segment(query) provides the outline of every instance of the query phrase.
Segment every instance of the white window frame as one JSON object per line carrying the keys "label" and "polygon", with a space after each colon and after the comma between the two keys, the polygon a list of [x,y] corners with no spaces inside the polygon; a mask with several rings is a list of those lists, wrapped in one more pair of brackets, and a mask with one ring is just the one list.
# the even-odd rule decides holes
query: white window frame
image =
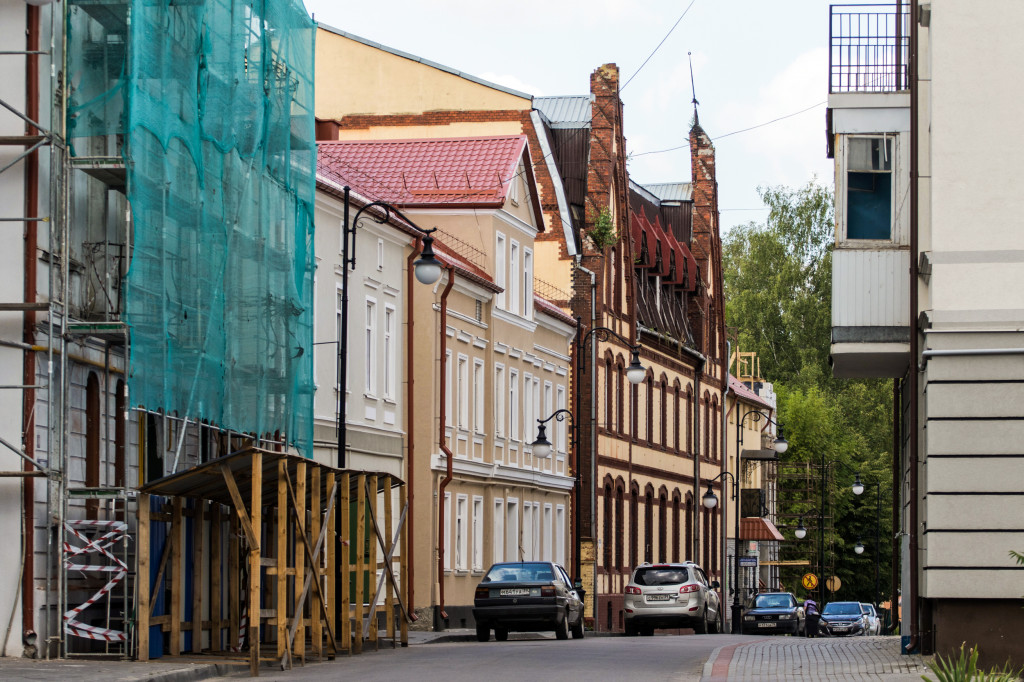
{"label": "white window frame", "polygon": [[457,406],[458,418],[457,425],[460,430],[469,430],[469,382],[468,373],[469,359],[467,355],[459,353],[457,363],[457,372],[456,376],[457,386]]}
{"label": "white window frame", "polygon": [[554,525],[553,506],[549,503],[545,503],[543,507],[543,551],[542,560],[547,561],[553,561],[554,557]]}
{"label": "white window frame", "polygon": [[[899,179],[896,172],[899,153],[900,136],[896,134],[856,134],[841,136],[842,179],[841,204],[837,206],[837,210],[841,209],[841,215],[837,215],[840,226],[841,239],[845,243],[867,248],[901,243],[900,226],[896,222],[897,206],[897,198],[899,191]],[[851,238],[848,233],[849,217],[848,203],[851,141],[863,139],[876,139],[890,142],[888,146],[890,157],[890,169],[875,171],[852,171],[858,172],[888,173],[890,177],[890,214],[889,219],[890,235],[888,239],[871,239]]]}
{"label": "white window frame", "polygon": [[512,240],[510,250],[508,284],[507,310],[515,314],[519,313],[520,300],[519,283],[520,283],[519,244],[516,240]]}
{"label": "white window frame", "polygon": [[[564,420],[557,423],[555,431],[557,440],[555,451],[555,460],[553,472],[560,474],[564,472],[567,455],[568,438],[567,437],[567,425]],[[563,384],[556,387],[556,409],[566,409],[566,388]]]}
{"label": "white window frame", "polygon": [[485,392],[484,363],[482,359],[474,358],[473,365],[473,409],[474,413],[473,417],[475,433],[481,435],[485,434]]}
{"label": "white window frame", "polygon": [[454,393],[453,375],[454,371],[453,366],[453,354],[451,350],[446,350],[446,375],[445,379],[446,385],[446,397],[445,404],[446,416],[445,423],[446,427],[452,427],[454,418],[453,414],[454,408],[453,391]]}
{"label": "white window frame", "polygon": [[495,275],[496,285],[502,289],[497,294],[497,306],[501,309],[506,309],[506,288],[507,278],[506,273],[507,269],[506,238],[503,233],[497,232],[496,237],[495,268]]}
{"label": "white window frame", "polygon": [[555,548],[554,561],[560,565],[564,566],[566,557],[565,552],[565,505],[556,505],[555,510]]}
{"label": "white window frame", "polygon": [[455,533],[455,568],[458,572],[467,570],[468,552],[468,544],[469,530],[467,526],[467,518],[468,496],[465,494],[458,494],[456,500]]}
{"label": "white window frame", "polygon": [[448,571],[451,570],[452,562],[451,554],[452,546],[452,504],[450,492],[445,492],[444,499],[445,510],[444,539],[445,556],[444,565],[444,570]]}
{"label": "white window frame", "polygon": [[505,369],[504,365],[500,363],[495,363],[494,410],[494,426],[496,438],[504,438],[506,433],[505,420],[506,416],[505,411],[506,398],[505,391]]}
{"label": "white window frame", "polygon": [[385,304],[384,309],[383,344],[384,367],[383,372],[383,392],[385,400],[394,401],[396,394],[396,379],[397,359],[396,355],[397,341],[395,332],[397,316],[397,310],[395,306],[390,304]]}
{"label": "white window frame", "polygon": [[533,502],[533,526],[534,524],[533,533],[534,543],[533,560],[539,560],[541,548],[541,537],[540,533],[541,515],[540,502]]}
{"label": "white window frame", "polygon": [[535,544],[535,539],[533,531],[534,525],[534,508],[533,503],[525,501],[523,511],[523,528],[522,561],[530,561],[534,560]]}
{"label": "white window frame", "polygon": [[384,247],[384,241],[382,238],[378,238],[377,245],[377,271],[383,271],[384,263],[384,256],[385,252]]}
{"label": "white window frame", "polygon": [[374,297],[367,296],[365,306],[366,315],[364,341],[366,345],[364,349],[364,358],[365,368],[364,372],[365,388],[365,395],[370,398],[375,398],[377,394],[377,375],[378,371],[377,364],[376,342],[378,334],[377,302]]}
{"label": "white window frame", "polygon": [[531,435],[536,429],[534,396],[532,388],[533,378],[531,373],[525,372],[523,376],[523,443],[532,443],[533,439]]}
{"label": "white window frame", "polygon": [[532,250],[523,248],[523,270],[522,277],[523,281],[522,290],[522,316],[527,319],[533,319],[533,311],[534,307],[533,294],[533,254]]}
{"label": "white window frame", "polygon": [[509,497],[506,504],[506,544],[505,561],[520,561],[520,551],[519,534],[520,524],[518,499]]}
{"label": "white window frame", "polygon": [[520,437],[519,431],[520,427],[519,417],[520,413],[519,386],[519,374],[517,369],[511,367],[509,377],[509,407],[510,423],[509,436],[510,440],[519,441]]}
{"label": "white window frame", "polygon": [[492,548],[492,563],[498,563],[504,561],[505,551],[505,519],[504,498],[496,498],[494,502]]}
{"label": "white window frame", "polygon": [[484,519],[484,500],[482,496],[473,496],[472,502],[471,517],[472,547],[471,552],[471,570],[476,571],[482,571],[484,567],[483,565],[484,549],[484,535],[483,531]]}

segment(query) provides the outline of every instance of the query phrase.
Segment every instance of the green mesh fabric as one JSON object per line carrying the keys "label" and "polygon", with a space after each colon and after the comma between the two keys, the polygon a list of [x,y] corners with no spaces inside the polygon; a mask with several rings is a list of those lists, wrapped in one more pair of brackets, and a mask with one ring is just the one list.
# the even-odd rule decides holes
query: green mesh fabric
{"label": "green mesh fabric", "polygon": [[313,87],[314,25],[299,1],[184,0],[133,0],[125,5],[93,0],[71,0],[68,17],[69,136],[75,156],[96,156],[117,147],[124,160],[133,223],[131,262],[125,285],[125,318],[131,330],[129,387],[133,403],[241,432],[282,435],[308,457],[312,455],[312,303],[315,148]]}

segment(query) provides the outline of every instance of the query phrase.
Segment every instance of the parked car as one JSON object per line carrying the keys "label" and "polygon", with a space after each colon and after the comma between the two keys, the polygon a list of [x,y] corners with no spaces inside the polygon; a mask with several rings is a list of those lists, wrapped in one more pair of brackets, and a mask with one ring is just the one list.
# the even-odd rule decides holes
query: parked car
{"label": "parked car", "polygon": [[865,603],[861,602],[861,608],[865,615],[867,623],[866,634],[869,635],[877,635],[881,634],[882,622],[873,604]]}
{"label": "parked car", "polygon": [[635,569],[625,589],[624,608],[624,626],[627,637],[638,634],[650,636],[656,628],[692,628],[698,633],[717,632],[720,609],[720,599],[715,589],[719,587],[718,581],[708,581],[706,574],[698,565],[692,562],[661,564],[643,563]]}
{"label": "parked car", "polygon": [[830,635],[861,635],[866,634],[866,618],[859,602],[831,602],[823,608],[819,625],[819,634]]}
{"label": "parked car", "polygon": [[758,593],[752,601],[749,609],[744,613],[742,628],[743,633],[751,633],[768,634],[781,633],[798,635],[805,632],[805,615],[804,610],[793,594],[786,592]]}
{"label": "parked car", "polygon": [[478,641],[487,642],[493,628],[496,641],[506,641],[510,631],[537,631],[554,630],[557,638],[561,640],[568,639],[570,631],[576,640],[584,637],[584,616],[583,603],[563,567],[552,562],[505,562],[493,564],[476,589],[473,609]]}

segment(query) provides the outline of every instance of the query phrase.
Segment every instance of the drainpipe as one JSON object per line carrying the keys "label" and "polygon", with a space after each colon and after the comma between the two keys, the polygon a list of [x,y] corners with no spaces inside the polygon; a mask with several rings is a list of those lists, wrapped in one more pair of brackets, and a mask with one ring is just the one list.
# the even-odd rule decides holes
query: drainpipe
{"label": "drainpipe", "polygon": [[[414,336],[414,310],[413,299],[416,283],[414,276],[414,262],[422,248],[422,240],[417,236],[415,244],[407,259],[407,276],[406,289],[407,293],[406,314],[406,429],[407,439],[406,476],[407,504],[410,511],[407,516],[407,536],[411,541],[415,541],[415,514],[411,512],[414,507],[414,465],[415,439],[413,433],[415,421],[414,381],[412,343]],[[406,590],[407,612],[414,620],[414,561],[406,560],[407,574],[402,580],[407,583]],[[412,553],[411,543],[407,543],[408,552]]]}
{"label": "drainpipe", "polygon": [[918,546],[919,440],[918,435],[919,425],[918,326],[919,304],[918,298],[919,200],[919,117],[918,50],[919,29],[917,20],[919,4],[918,0],[911,0],[910,23],[911,27],[909,64],[910,70],[910,260],[909,284],[910,344],[909,392],[910,396],[909,425],[909,532],[909,566],[910,580],[908,605],[910,638],[906,646],[906,651],[913,651],[919,646],[918,579]]}
{"label": "drainpipe", "polygon": [[[37,300],[37,272],[38,222],[31,219],[38,217],[38,192],[39,159],[37,150],[26,157],[24,167],[26,191],[25,196],[25,216],[30,219],[25,224],[24,255],[24,302],[33,303]],[[27,476],[22,479],[23,528],[22,619],[23,632],[34,631],[34,571],[35,487],[33,478]],[[39,73],[40,7],[28,4],[27,9],[26,76],[26,116],[33,121],[39,121]],[[34,389],[26,388],[23,394],[23,451],[31,458],[35,458],[34,413],[36,394]],[[23,386],[36,385],[36,360],[34,352],[25,352],[23,356]],[[35,344],[34,331],[37,313],[27,309],[23,314],[23,343],[31,345]],[[27,126],[26,134],[40,134],[34,127]],[[25,460],[22,468],[29,472],[34,466]]]}
{"label": "drainpipe", "polygon": [[[728,418],[735,408],[737,415],[740,415],[739,404],[739,398],[731,388],[728,379],[728,360],[731,356],[731,341],[726,341],[725,387],[723,391],[722,416],[722,422],[720,431],[721,439],[720,452],[724,453],[724,465],[728,464],[728,441],[727,432]],[[725,502],[725,496],[723,487],[722,522],[721,526],[720,551],[723,562],[722,569],[722,596],[727,595],[729,590],[727,563],[727,536],[728,506]],[[735,454],[736,460],[736,472],[734,472],[734,480],[739,481],[740,456],[738,447]],[[734,400],[733,404],[726,412],[725,408],[729,392],[733,392]],[[738,561],[738,547],[739,540],[737,536],[734,540],[734,561]],[[722,622],[722,632],[725,632],[725,610],[720,608],[720,618]],[[737,429],[741,428],[742,424],[737,424]],[[732,586],[735,590],[739,585]]]}
{"label": "drainpipe", "polygon": [[[596,426],[597,422],[596,401],[594,394],[594,382],[591,380],[591,417],[588,430],[590,438],[589,449],[591,457],[591,491],[596,490],[597,479],[596,448]],[[577,488],[575,498],[577,507],[574,511],[573,537],[574,565],[580,567],[579,572],[582,572],[581,552],[580,521],[582,505],[579,501],[583,491]],[[582,256],[578,254],[575,258],[575,268],[590,276],[591,302],[590,327],[593,327],[596,316],[596,274],[582,265]],[[597,603],[598,594],[597,573],[595,569],[591,588],[592,602],[594,606],[594,625],[596,631],[599,621]],[[590,494],[591,516],[590,529],[592,533],[595,525],[594,520],[596,516],[596,495]],[[591,372],[596,374],[596,338],[591,343]],[[581,465],[581,452],[574,453],[577,477],[577,484],[583,480],[578,471]],[[574,378],[578,389],[573,391],[576,401],[582,394],[577,385],[584,379],[581,375]],[[585,332],[579,327],[576,331],[577,339]],[[578,435],[582,428],[581,424],[576,427]],[[579,406],[575,405],[576,414],[579,415]],[[582,579],[582,575],[576,575],[573,579]],[[580,348],[578,352],[586,352],[586,348]],[[576,358],[577,367],[580,359]]]}
{"label": "drainpipe", "polygon": [[446,442],[446,411],[447,385],[446,381],[447,361],[446,353],[447,349],[447,298],[454,283],[455,276],[454,267],[448,266],[448,280],[441,296],[440,309],[440,362],[439,367],[440,389],[440,413],[438,429],[438,441],[440,449],[445,454],[446,472],[438,486],[438,497],[437,570],[439,590],[438,611],[441,619],[447,620],[448,616],[445,609],[444,561],[445,557],[445,514],[444,495],[446,487],[453,477],[453,455]]}

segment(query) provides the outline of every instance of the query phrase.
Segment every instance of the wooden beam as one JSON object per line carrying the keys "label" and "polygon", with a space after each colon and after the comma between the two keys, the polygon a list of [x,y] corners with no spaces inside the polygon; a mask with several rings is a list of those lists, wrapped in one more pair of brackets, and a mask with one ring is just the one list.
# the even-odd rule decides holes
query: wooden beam
{"label": "wooden beam", "polygon": [[300,552],[297,546],[300,542],[308,547],[306,532],[306,513],[308,506],[306,495],[307,489],[307,466],[305,462],[296,463],[295,486],[293,497],[293,510],[296,516],[296,522],[294,550],[294,561],[295,569],[294,592],[295,602],[293,616],[293,628],[297,627],[294,633],[290,635],[288,639],[292,643],[294,653],[305,665],[305,630],[303,622],[305,607],[305,594],[307,587],[305,583],[305,552]]}
{"label": "wooden beam", "polygon": [[192,621],[191,652],[197,654],[202,652],[202,616],[205,554],[204,530],[206,500],[197,500],[195,504],[195,512],[193,520],[193,538]]}
{"label": "wooden beam", "polygon": [[[253,509],[252,518],[247,514],[245,505],[231,469],[225,464],[220,467],[229,493],[235,505],[235,510],[250,547],[261,545],[259,539],[253,527],[259,524],[254,518],[260,515]],[[252,497],[256,497],[255,490]],[[261,460],[263,455],[259,452]],[[262,481],[262,471],[260,477]]]}
{"label": "wooden beam", "polygon": [[239,524],[239,517],[235,514],[229,514],[228,559],[228,618],[227,649],[240,649],[244,633],[240,633],[241,591],[241,578]]}
{"label": "wooden beam", "polygon": [[[405,590],[405,594],[399,593],[399,602],[406,617],[401,619],[401,643],[403,647],[408,647],[408,624],[410,620],[408,613],[413,607],[408,597],[412,589],[411,583],[408,578],[409,546],[407,529],[403,526],[399,528],[400,546],[400,574],[402,578],[401,585]],[[408,511],[407,487],[403,484],[399,487],[399,503],[402,510],[401,515],[405,516]]]}
{"label": "wooden beam", "polygon": [[[325,514],[327,529],[326,544],[327,554],[325,574],[326,578],[325,583],[328,595],[327,610],[327,623],[329,627],[332,622],[337,623],[338,603],[335,580],[337,565],[336,561],[337,549],[336,514],[335,509],[328,509]],[[336,474],[332,471],[327,474],[327,490],[332,491],[331,496],[336,494]],[[329,651],[329,656],[333,658],[337,653],[336,642]],[[336,628],[332,631],[338,633]]]}
{"label": "wooden beam", "polygon": [[342,526],[338,531],[340,541],[338,545],[341,556],[341,579],[342,587],[338,610],[341,622],[341,641],[345,651],[350,655],[353,653],[351,625],[351,557],[355,549],[352,545],[354,541],[351,531],[351,473],[342,473],[341,492],[342,496],[341,519]]}
{"label": "wooden beam", "polygon": [[[322,521],[320,514],[321,492],[321,468],[313,465],[311,473],[311,486],[309,502],[310,518],[310,534],[314,537],[319,537],[321,533]],[[313,650],[320,661],[323,661],[323,636],[321,619],[321,610],[310,607],[310,627]],[[323,582],[320,571],[323,565],[323,555],[316,554],[316,564],[310,567],[315,575],[314,579],[322,588]]]}
{"label": "wooden beam", "polygon": [[[151,594],[149,604],[149,615],[152,616],[157,600],[157,591],[160,587],[175,543],[172,535],[169,532],[166,537],[156,578],[151,587]],[[167,519],[168,523],[174,517]]]}
{"label": "wooden beam", "polygon": [[150,498],[148,494],[140,493],[138,497],[137,527],[137,543],[136,547],[137,561],[137,586],[138,602],[136,606],[137,616],[138,647],[137,659],[144,662],[149,660],[150,598]]}
{"label": "wooden beam", "polygon": [[362,652],[363,635],[364,601],[364,582],[366,575],[366,564],[365,560],[366,540],[365,524],[366,520],[366,506],[367,476],[362,473],[357,475],[356,528],[356,542],[355,597],[355,622],[359,628],[353,642],[353,652],[358,654]]}
{"label": "wooden beam", "polygon": [[[254,451],[250,454],[251,462],[251,524],[248,535],[253,536],[253,541],[249,547],[249,619],[250,675],[254,677],[259,675],[260,646],[259,638],[260,576],[260,560],[261,549],[258,537],[252,531],[253,527],[260,528],[262,520],[262,452]],[[240,523],[243,519],[244,506],[238,509]],[[229,486],[235,484],[232,476]]]}
{"label": "wooden beam", "polygon": [[169,612],[171,617],[169,643],[170,655],[175,656],[182,654],[181,643],[181,608],[183,601],[183,568],[181,547],[182,543],[183,523],[182,509],[183,497],[173,497],[173,512],[170,535],[174,538],[171,554],[170,563],[171,591]]}
{"label": "wooden beam", "polygon": [[222,506],[216,502],[212,502],[210,510],[210,603],[209,609],[210,615],[210,650],[219,651],[223,649],[223,610],[222,587],[222,541],[221,514]]}
{"label": "wooden beam", "polygon": [[[395,628],[393,589],[394,585],[393,581],[385,584],[385,615],[387,636],[391,639],[393,648],[397,647]],[[388,535],[392,533],[393,523],[393,506],[391,484],[392,480],[390,476],[386,476],[383,483],[384,493],[384,526]],[[391,566],[391,558],[385,546],[384,551],[387,555],[386,561]]]}
{"label": "wooden beam", "polygon": [[[368,514],[376,528],[377,506],[378,497],[377,490],[378,477],[370,474],[367,478]],[[378,595],[375,591],[373,598],[373,603],[369,604],[367,616],[370,625],[368,634],[369,640],[373,643],[375,650],[379,650],[377,612],[378,607],[377,600]],[[376,577],[378,543],[370,540],[368,544],[368,559],[366,567],[368,581]]]}
{"label": "wooden beam", "polygon": [[277,543],[276,554],[277,575],[275,576],[276,594],[275,602],[277,611],[276,617],[277,643],[277,658],[283,657],[287,646],[287,580],[288,520],[288,503],[286,482],[287,470],[287,461],[282,458],[278,460],[277,475],[276,536]]}

